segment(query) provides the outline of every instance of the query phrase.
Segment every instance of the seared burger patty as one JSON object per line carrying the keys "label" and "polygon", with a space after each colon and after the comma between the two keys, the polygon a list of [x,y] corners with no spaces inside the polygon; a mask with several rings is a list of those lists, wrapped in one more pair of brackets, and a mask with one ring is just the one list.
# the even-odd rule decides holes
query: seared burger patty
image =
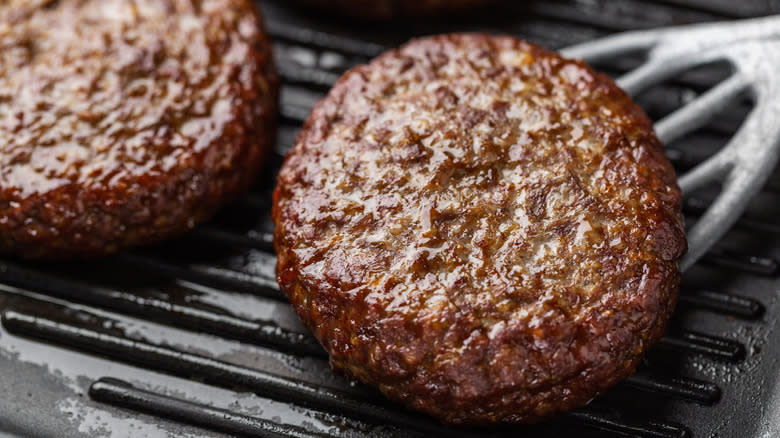
{"label": "seared burger patty", "polygon": [[245,0],[72,0],[44,1],[13,0],[0,4],[0,253],[32,258],[54,258],[103,255],[133,245],[156,241],[186,231],[212,214],[225,201],[247,187],[256,174],[274,138],[277,85],[269,43],[253,6]]}
{"label": "seared burger patty", "polygon": [[399,16],[411,16],[428,15],[451,12],[458,12],[495,2],[495,0],[298,0],[299,3],[325,10],[357,18],[372,19],[387,19]]}
{"label": "seared burger patty", "polygon": [[449,422],[475,424],[532,422],[579,407],[633,372],[646,349],[659,339],[675,304],[679,280],[678,261],[687,248],[674,173],[646,116],[612,80],[582,64],[513,38],[482,35],[449,35],[417,40],[347,73],[314,109],[283,166],[274,197],[278,281],[301,317],[329,353],[332,367],[378,388],[390,398]]}

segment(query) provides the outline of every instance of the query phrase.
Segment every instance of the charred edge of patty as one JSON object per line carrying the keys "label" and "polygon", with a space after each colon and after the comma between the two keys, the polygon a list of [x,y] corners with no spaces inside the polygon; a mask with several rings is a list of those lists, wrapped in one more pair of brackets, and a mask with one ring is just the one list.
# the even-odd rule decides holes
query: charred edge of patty
{"label": "charred edge of patty", "polygon": [[[329,291],[333,286],[322,284],[308,286],[297,270],[298,262],[286,239],[280,220],[284,203],[291,198],[284,181],[280,180],[274,193],[273,219],[276,224],[274,244],[278,256],[277,267],[278,281],[282,290],[289,298],[302,320],[329,353],[333,368],[365,383],[378,386],[386,396],[411,408],[425,412],[449,423],[475,425],[489,425],[497,422],[516,423],[535,423],[582,406],[633,373],[647,350],[661,338],[676,304],[680,278],[677,260],[663,265],[663,280],[652,289],[640,292],[655,306],[653,322],[645,326],[633,327],[627,334],[636,338],[635,349],[614,356],[610,365],[585,376],[578,374],[560,381],[539,393],[545,396],[550,395],[550,388],[569,390],[570,395],[540,409],[532,404],[499,406],[497,410],[487,410],[483,407],[495,401],[489,398],[472,400],[462,403],[458,400],[438,405],[423,397],[403,390],[404,381],[395,381],[389,384],[376,378],[373,371],[360,363],[356,364],[349,354],[340,351],[339,340],[329,333],[329,326],[339,324],[329,309],[350,304],[344,299],[334,295]],[[651,153],[650,157],[661,169],[663,182],[673,189],[672,196],[664,199],[666,213],[676,219],[680,228],[662,232],[659,241],[671,248],[678,260],[684,253],[686,246],[682,229],[681,198],[672,167],[665,158],[662,145],[654,135],[649,135],[646,146]],[[323,120],[325,106],[338,103],[348,91],[346,84],[352,75],[361,75],[372,66],[364,65],[353,68],[336,83],[327,97],[316,104],[296,141],[296,147],[292,149],[285,160],[285,166],[300,152],[297,146],[309,141],[311,137],[325,138],[332,124]],[[625,106],[639,129],[652,134],[652,122],[608,76],[596,73],[582,61],[570,61],[592,73],[598,84],[593,86],[605,86],[619,99],[625,101]],[[527,45],[538,56],[558,56],[551,52],[533,45]],[[397,57],[404,47],[385,53],[371,63],[378,63],[385,57]],[[441,36],[412,41],[409,45],[421,42],[435,44]],[[494,38],[488,35],[471,35],[476,38]],[[543,402],[545,397],[540,397],[535,401]]]}
{"label": "charred edge of patty", "polygon": [[[198,224],[211,218],[221,206],[243,193],[251,186],[273,148],[277,131],[279,86],[280,82],[273,60],[272,46],[264,25],[262,15],[255,6],[246,2],[247,12],[254,14],[258,35],[248,60],[257,66],[257,74],[264,80],[254,81],[252,90],[241,90],[242,104],[233,107],[235,117],[224,129],[225,134],[207,146],[196,159],[200,167],[177,167],[174,172],[164,175],[141,175],[112,188],[88,189],[74,183],[18,201],[12,196],[2,196],[10,201],[0,202],[0,213],[6,214],[5,224],[0,223],[0,254],[8,254],[27,259],[58,260],[72,258],[94,258],[112,254],[132,246],[152,244],[187,233]],[[224,150],[236,153],[228,168],[217,168],[211,164]]]}

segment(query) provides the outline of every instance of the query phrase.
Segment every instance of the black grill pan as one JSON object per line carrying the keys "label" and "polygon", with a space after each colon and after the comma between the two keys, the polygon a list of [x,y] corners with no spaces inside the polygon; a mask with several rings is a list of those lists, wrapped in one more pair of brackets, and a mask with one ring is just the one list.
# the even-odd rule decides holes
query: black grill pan
{"label": "black grill pan", "polygon": [[[302,327],[275,285],[269,207],[275,173],[313,102],[320,98],[343,71],[415,36],[450,31],[484,31],[513,34],[554,49],[622,30],[780,13],[780,0],[697,0],[691,1],[589,0],[505,1],[483,11],[455,17],[390,23],[361,23],[301,10],[282,0],[260,2],[275,43],[277,62],[284,81],[279,139],[273,159],[251,193],[224,209],[213,221],[180,240],[89,263],[39,264],[0,259],[0,435],[43,437],[208,437],[241,436],[286,437],[526,436],[755,437],[780,437],[780,298],[777,261],[780,256],[780,174],[774,176],[733,231],[703,261],[684,276],[680,304],[666,337],[651,351],[637,373],[586,408],[544,424],[493,429],[449,428],[388,403],[373,390],[348,382],[329,371],[323,352]],[[723,144],[745,115],[747,106],[739,105],[693,136],[668,147],[669,156],[679,169],[686,169]],[[720,74],[695,71],[639,97],[639,103],[656,119],[705,90]],[[706,193],[686,203],[685,213],[693,220],[710,201]],[[600,66],[615,75],[631,67],[630,59],[625,65]]]}

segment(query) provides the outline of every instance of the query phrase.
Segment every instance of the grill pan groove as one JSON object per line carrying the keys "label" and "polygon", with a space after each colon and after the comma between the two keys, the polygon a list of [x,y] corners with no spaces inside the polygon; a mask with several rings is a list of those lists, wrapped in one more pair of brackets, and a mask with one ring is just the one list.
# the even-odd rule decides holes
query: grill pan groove
{"label": "grill pan groove", "polygon": [[[254,319],[233,313],[231,308],[171,298],[176,294],[163,288],[149,295],[102,278],[77,279],[81,271],[71,273],[65,268],[4,261],[0,263],[0,284],[17,289],[0,288],[0,303],[12,302],[3,306],[3,327],[8,333],[70,349],[85,351],[116,361],[237,390],[255,392],[261,396],[375,423],[393,423],[398,437],[413,429],[424,434],[455,436],[514,436],[518,430],[454,430],[387,404],[373,392],[360,387],[347,392],[200,355],[113,330],[95,329],[111,321],[83,310],[92,309],[256,345],[291,356],[323,360],[323,351],[309,335],[272,320]],[[559,427],[580,431],[584,425],[600,434],[669,438],[693,436],[693,431],[715,431],[723,425],[681,425],[670,412],[649,411],[637,418],[634,409],[623,409],[620,397],[643,400],[678,400],[687,409],[714,409],[736,396],[726,390],[730,382],[713,373],[694,374],[695,368],[673,366],[677,363],[711,364],[736,369],[749,366],[760,341],[735,339],[728,330],[695,326],[704,317],[759,331],[779,310],[772,297],[758,297],[750,290],[719,289],[701,278],[714,270],[722,277],[739,277],[742,284],[757,284],[765,289],[776,280],[778,269],[777,254],[742,245],[738,249],[720,248],[707,256],[700,273],[684,288],[675,320],[684,321],[692,314],[691,325],[675,324],[636,374],[593,405],[561,418]],[[275,305],[286,303],[273,277],[272,233],[268,224],[269,184],[260,184],[253,192],[233,203],[219,218],[165,248],[145,249],[117,256],[100,264],[107,270],[139,272],[162,280],[162,284],[192,284],[245,295]],[[281,6],[283,2],[262,2],[269,13],[268,29],[276,42],[276,54],[285,92],[282,102],[282,133],[269,174],[275,173],[294,133],[307,116],[311,103],[323,95],[344,68],[363,62],[409,36],[406,31],[381,43],[365,41],[354,35],[306,27],[312,17],[298,17]],[[695,7],[684,7],[685,1],[631,2],[632,14],[619,14],[612,1],[557,0],[525,6],[508,1],[505,15],[524,14],[535,18],[507,24],[497,18],[500,29],[554,48],[580,40],[631,28],[673,24],[668,21],[697,21],[760,14],[780,10],[780,3],[760,1],[694,1]],[[307,437],[331,434],[286,424],[284,418],[275,422],[205,405],[126,382],[127,376],[117,375],[118,380],[95,375],[89,393],[94,400],[233,434]],[[662,115],[688,95],[702,92],[713,78],[696,72],[640,98],[640,103]],[[778,240],[780,225],[749,213],[738,224],[742,232]],[[741,119],[738,111],[704,130],[698,141],[708,143]],[[676,167],[683,168],[696,161],[683,146],[671,144],[670,155]],[[693,219],[708,205],[707,197],[688,200],[684,212]],[[235,252],[260,260],[255,271],[229,260]],[[61,312],[54,314],[37,309],[40,296],[56,299]],[[228,254],[227,261],[219,257],[189,257],[190,248]],[[765,191],[776,200],[780,179],[774,178]],[[433,32],[424,22],[411,26],[411,33]],[[328,67],[317,65],[323,54],[340,61]],[[237,225],[235,215],[253,216],[249,226]],[[628,64],[607,67],[609,73],[618,73],[632,67]],[[308,54],[315,64],[301,65],[300,53]],[[544,427],[529,430],[529,436],[545,436]],[[475,17],[490,25],[491,10]],[[96,321],[87,328],[77,323],[82,319]],[[169,246],[185,248],[168,252]]]}

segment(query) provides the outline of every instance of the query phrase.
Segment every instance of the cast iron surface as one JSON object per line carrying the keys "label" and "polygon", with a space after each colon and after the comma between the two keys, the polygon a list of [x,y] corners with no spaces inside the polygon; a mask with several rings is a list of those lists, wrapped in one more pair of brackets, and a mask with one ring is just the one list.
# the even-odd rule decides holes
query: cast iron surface
{"label": "cast iron surface", "polygon": [[[776,172],[731,232],[699,263],[685,273],[679,306],[667,336],[649,355],[637,374],[581,411],[541,425],[490,429],[445,429],[430,420],[388,404],[372,390],[349,383],[329,371],[321,350],[308,336],[276,287],[270,241],[269,196],[276,169],[311,105],[347,67],[418,35],[450,31],[486,30],[513,34],[555,49],[625,30],[780,13],[780,2],[768,0],[635,1],[589,0],[506,1],[486,11],[443,20],[428,19],[394,24],[361,24],[301,11],[281,0],[260,2],[275,40],[279,67],[285,80],[277,155],[251,194],[225,209],[213,222],[177,241],[92,263],[33,264],[0,259],[0,389],[0,433],[37,437],[248,436],[519,436],[677,436],[780,437],[780,284],[776,259],[780,257],[780,174]],[[738,127],[750,107],[739,101],[698,132],[668,145],[669,154],[680,171],[690,167],[723,146]],[[639,95],[638,100],[656,120],[699,95],[729,72],[717,67],[709,72],[697,71]],[[715,193],[704,190],[689,199],[685,211],[692,221],[705,210]],[[601,67],[616,75],[636,65],[634,59]]]}

